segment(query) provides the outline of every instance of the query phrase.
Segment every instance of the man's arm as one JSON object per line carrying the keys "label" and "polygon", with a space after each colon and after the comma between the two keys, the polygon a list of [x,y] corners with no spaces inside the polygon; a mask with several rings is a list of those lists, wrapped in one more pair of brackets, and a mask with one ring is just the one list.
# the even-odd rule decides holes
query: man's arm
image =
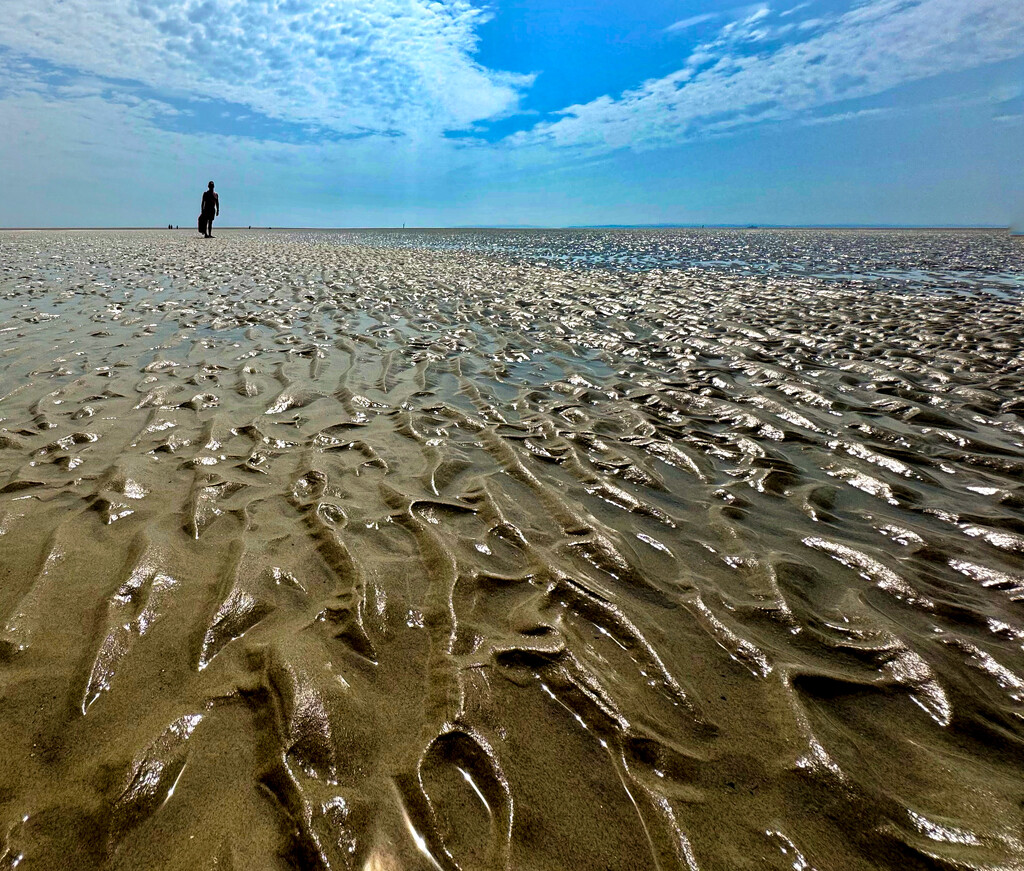
{"label": "man's arm", "polygon": [[219,194],[214,193],[214,198],[216,209],[216,213],[218,217],[219,215]]}

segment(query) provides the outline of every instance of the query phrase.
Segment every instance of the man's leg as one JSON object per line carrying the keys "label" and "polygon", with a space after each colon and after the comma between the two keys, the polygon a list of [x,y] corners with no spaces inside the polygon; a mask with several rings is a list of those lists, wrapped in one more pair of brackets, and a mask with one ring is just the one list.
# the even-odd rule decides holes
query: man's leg
{"label": "man's leg", "polygon": [[206,228],[207,232],[206,234],[208,238],[212,238],[212,226],[214,218],[214,215],[211,214],[208,218],[207,224]]}

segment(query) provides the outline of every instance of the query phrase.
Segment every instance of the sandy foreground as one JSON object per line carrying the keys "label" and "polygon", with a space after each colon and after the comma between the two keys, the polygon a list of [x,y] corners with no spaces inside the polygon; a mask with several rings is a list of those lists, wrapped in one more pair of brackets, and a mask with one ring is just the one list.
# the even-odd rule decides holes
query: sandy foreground
{"label": "sandy foreground", "polygon": [[561,269],[480,254],[341,245],[323,233],[221,233],[212,241],[169,232],[4,232],[0,246],[0,868],[349,869],[852,869],[1019,868],[1024,861],[1024,412],[1021,301],[1001,294],[901,291],[817,280],[733,276],[684,269],[625,274]]}

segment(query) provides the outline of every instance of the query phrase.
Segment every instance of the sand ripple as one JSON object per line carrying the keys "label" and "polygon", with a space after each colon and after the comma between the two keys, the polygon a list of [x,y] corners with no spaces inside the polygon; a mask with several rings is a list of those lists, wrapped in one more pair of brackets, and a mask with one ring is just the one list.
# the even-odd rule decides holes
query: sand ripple
{"label": "sand ripple", "polygon": [[645,869],[1020,868],[1024,862],[1024,447],[1021,245],[991,234],[769,234],[546,237],[224,232],[211,242],[158,232],[0,233],[0,868]]}

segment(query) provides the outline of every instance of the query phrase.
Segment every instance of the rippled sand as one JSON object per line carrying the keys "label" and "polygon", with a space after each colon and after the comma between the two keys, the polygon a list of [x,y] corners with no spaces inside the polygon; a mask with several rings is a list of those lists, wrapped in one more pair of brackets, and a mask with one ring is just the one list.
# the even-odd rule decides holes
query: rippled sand
{"label": "rippled sand", "polygon": [[[395,245],[347,234],[223,232],[209,242],[175,232],[0,233],[0,868],[359,869],[850,869],[1021,868],[1024,863],[1024,417],[1021,296],[1008,291],[730,272],[713,250],[700,267],[636,271],[556,269],[526,258]],[[983,278],[990,249],[1020,265],[1020,245],[980,234],[956,244]],[[898,253],[921,243],[911,235],[874,242]]]}

